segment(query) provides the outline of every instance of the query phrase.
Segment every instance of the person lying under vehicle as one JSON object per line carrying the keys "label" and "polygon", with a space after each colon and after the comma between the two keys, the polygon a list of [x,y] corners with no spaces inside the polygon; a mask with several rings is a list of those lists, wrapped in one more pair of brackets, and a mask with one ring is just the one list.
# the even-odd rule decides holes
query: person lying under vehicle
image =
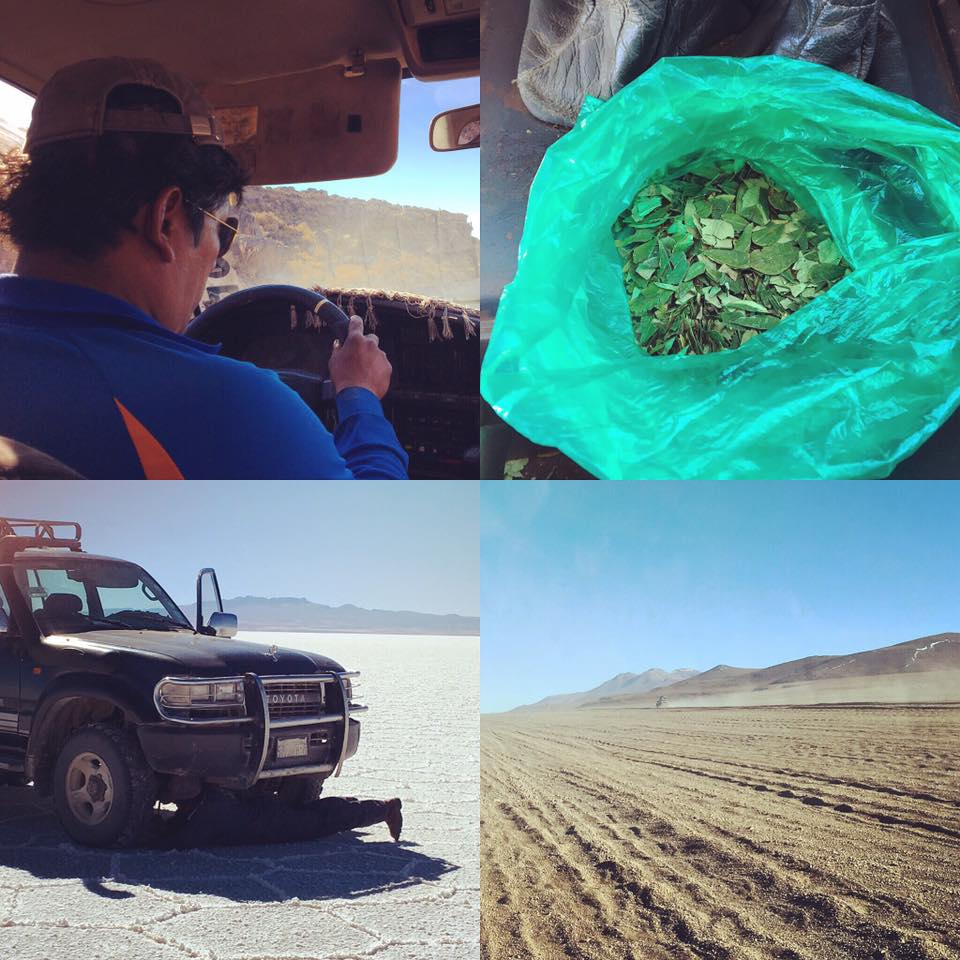
{"label": "person lying under vehicle", "polygon": [[227,149],[211,107],[191,85],[153,61],[107,58],[83,61],[54,73],[37,97],[23,155],[6,155],[0,175],[0,225],[19,249],[14,275],[0,276],[0,434],[41,451],[87,478],[115,479],[350,478],[406,478],[407,457],[379,403],[389,386],[391,366],[374,335],[364,336],[362,321],[354,316],[344,343],[336,345],[329,364],[340,425],[332,436],[299,396],[270,371],[217,355],[218,348],[182,336],[217,260],[226,253],[238,230],[236,210],[248,177]]}
{"label": "person lying under vehicle", "polygon": [[154,814],[145,846],[169,849],[192,849],[214,846],[258,845],[312,840],[385,822],[393,841],[399,841],[403,821],[401,799],[385,800],[359,799],[351,797],[321,797],[294,808],[273,797],[260,797],[241,800],[224,791],[210,791],[193,804],[182,805],[174,816],[166,819]]}

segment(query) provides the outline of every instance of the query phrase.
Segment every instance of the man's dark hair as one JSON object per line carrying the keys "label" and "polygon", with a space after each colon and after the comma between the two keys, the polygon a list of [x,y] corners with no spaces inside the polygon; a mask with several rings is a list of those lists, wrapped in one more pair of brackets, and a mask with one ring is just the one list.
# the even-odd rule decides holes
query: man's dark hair
{"label": "man's dark hair", "polygon": [[[186,212],[197,243],[205,220],[201,209],[215,211],[233,193],[239,199],[248,177],[229,153],[217,145],[198,145],[188,136],[151,133],[112,133],[51,143],[35,149],[30,157],[8,154],[0,165],[0,231],[8,234],[19,248],[30,250],[60,250],[90,261],[118,243],[122,229],[131,230],[135,213],[168,186],[180,186],[186,201]],[[176,99],[163,91],[140,85],[118,86],[108,97],[107,109],[149,109],[162,112],[182,113]]]}

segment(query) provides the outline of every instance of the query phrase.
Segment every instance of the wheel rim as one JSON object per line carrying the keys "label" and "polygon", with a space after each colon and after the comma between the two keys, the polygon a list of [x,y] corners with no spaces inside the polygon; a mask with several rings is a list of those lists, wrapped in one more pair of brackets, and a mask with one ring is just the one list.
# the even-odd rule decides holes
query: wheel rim
{"label": "wheel rim", "polygon": [[112,807],[114,792],[113,780],[106,762],[97,753],[85,752],[76,756],[71,762],[66,773],[66,799],[71,813],[78,821],[91,826],[101,823],[108,815]]}

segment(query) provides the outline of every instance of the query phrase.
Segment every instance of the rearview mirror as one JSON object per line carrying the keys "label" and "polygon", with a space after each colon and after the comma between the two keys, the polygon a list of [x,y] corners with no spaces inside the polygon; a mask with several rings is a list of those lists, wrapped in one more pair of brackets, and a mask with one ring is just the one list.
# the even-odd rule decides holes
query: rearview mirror
{"label": "rearview mirror", "polygon": [[208,621],[208,629],[211,630],[216,637],[225,638],[232,638],[238,633],[238,620],[235,614],[224,612],[212,612]]}
{"label": "rearview mirror", "polygon": [[431,123],[429,138],[431,148],[436,151],[443,152],[465,149],[480,146],[480,104],[443,112],[436,116]]}

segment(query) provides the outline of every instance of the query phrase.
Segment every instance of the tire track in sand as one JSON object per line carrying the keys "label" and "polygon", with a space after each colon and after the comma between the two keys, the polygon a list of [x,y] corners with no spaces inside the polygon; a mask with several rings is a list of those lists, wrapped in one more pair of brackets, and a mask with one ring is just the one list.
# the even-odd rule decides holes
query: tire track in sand
{"label": "tire track in sand", "polygon": [[[960,955],[960,942],[952,931],[956,905],[956,839],[948,832],[932,836],[875,821],[854,822],[825,806],[755,788],[777,767],[753,744],[731,763],[754,772],[737,777],[697,768],[694,751],[682,750],[686,763],[666,763],[663,750],[648,746],[655,732],[637,720],[645,711],[631,711],[622,737],[609,741],[613,715],[608,711],[579,711],[573,718],[485,718],[482,724],[482,949],[484,958],[609,957],[812,960],[939,960]],[[912,858],[922,876],[909,876],[905,896],[897,882],[880,882],[853,860],[880,839],[887,854]],[[703,730],[690,729],[687,747],[702,747]],[[852,851],[848,858],[830,858],[839,841]],[[895,788],[871,794],[903,802]],[[814,770],[810,779],[820,783],[837,775]],[[679,746],[680,735],[673,729],[670,746]],[[941,855],[930,855],[933,842],[942,846]],[[828,815],[839,822],[825,830]]]}

